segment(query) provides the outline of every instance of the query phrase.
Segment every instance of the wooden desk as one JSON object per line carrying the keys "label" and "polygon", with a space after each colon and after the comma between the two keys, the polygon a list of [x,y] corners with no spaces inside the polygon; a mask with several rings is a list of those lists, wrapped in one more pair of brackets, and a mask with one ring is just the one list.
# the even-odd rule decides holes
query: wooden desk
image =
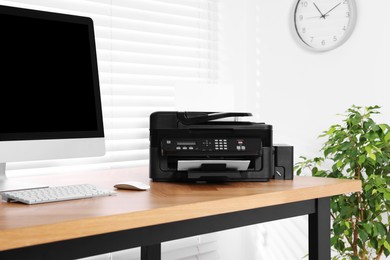
{"label": "wooden desk", "polygon": [[[120,190],[116,196],[34,205],[29,205],[2,202],[0,207],[0,259],[69,259],[83,257],[141,246],[141,256],[143,260],[160,259],[161,242],[201,234],[259,223],[277,219],[309,214],[309,259],[330,259],[330,231],[329,196],[357,191],[361,189],[360,181],[303,177],[297,177],[292,181],[272,180],[266,183],[185,184],[179,183],[150,183],[151,189],[147,191],[126,191]],[[117,182],[128,180],[137,180],[149,182],[147,169],[143,168],[127,169],[52,176],[44,176],[20,179],[54,185],[89,183],[110,189]]]}

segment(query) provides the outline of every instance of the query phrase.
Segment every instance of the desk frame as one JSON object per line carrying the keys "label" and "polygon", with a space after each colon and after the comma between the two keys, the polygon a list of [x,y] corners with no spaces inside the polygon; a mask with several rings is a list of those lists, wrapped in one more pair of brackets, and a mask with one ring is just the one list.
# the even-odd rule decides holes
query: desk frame
{"label": "desk frame", "polygon": [[0,252],[0,259],[71,259],[84,257],[137,247],[141,247],[141,260],[161,260],[161,243],[166,241],[213,232],[266,222],[269,221],[309,214],[309,260],[330,260],[330,199],[327,197],[272,206],[234,212],[162,224],[86,237],[15,249]]}

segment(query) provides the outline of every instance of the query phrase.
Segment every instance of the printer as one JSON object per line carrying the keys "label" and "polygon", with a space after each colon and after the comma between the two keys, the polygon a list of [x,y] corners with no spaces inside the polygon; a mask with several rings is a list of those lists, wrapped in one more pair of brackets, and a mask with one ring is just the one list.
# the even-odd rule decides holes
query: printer
{"label": "printer", "polygon": [[264,123],[259,123],[233,120],[221,121],[221,119],[245,117],[253,114],[232,112],[223,113],[207,112],[180,112],[168,111],[166,112],[155,112],[150,115],[150,178],[154,181],[193,182],[253,181],[267,181],[273,178],[278,179],[293,179],[293,147],[288,145],[273,145],[272,126]]}

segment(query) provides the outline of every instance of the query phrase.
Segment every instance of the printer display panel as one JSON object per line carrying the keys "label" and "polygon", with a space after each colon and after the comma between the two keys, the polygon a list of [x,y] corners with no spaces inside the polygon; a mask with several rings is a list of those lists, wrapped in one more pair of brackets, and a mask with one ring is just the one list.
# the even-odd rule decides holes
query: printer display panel
{"label": "printer display panel", "polygon": [[204,153],[210,153],[216,154],[238,152],[242,154],[255,156],[260,154],[262,148],[262,144],[260,139],[256,138],[231,138],[221,137],[219,138],[197,138],[189,140],[190,139],[182,139],[170,138],[162,139],[161,143],[162,151],[163,153],[167,154],[188,156],[188,154],[197,154],[204,155]]}

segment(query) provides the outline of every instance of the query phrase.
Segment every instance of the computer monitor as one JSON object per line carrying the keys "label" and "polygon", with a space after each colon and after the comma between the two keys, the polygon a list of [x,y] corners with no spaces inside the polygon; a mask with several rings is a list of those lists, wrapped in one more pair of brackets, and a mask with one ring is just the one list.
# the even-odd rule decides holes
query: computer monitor
{"label": "computer monitor", "polygon": [[93,23],[91,18],[10,7],[0,6],[0,151],[0,191],[34,188],[32,184],[23,185],[18,183],[14,184],[5,174],[5,163],[9,162],[97,156],[105,155],[105,148],[103,124]]}

